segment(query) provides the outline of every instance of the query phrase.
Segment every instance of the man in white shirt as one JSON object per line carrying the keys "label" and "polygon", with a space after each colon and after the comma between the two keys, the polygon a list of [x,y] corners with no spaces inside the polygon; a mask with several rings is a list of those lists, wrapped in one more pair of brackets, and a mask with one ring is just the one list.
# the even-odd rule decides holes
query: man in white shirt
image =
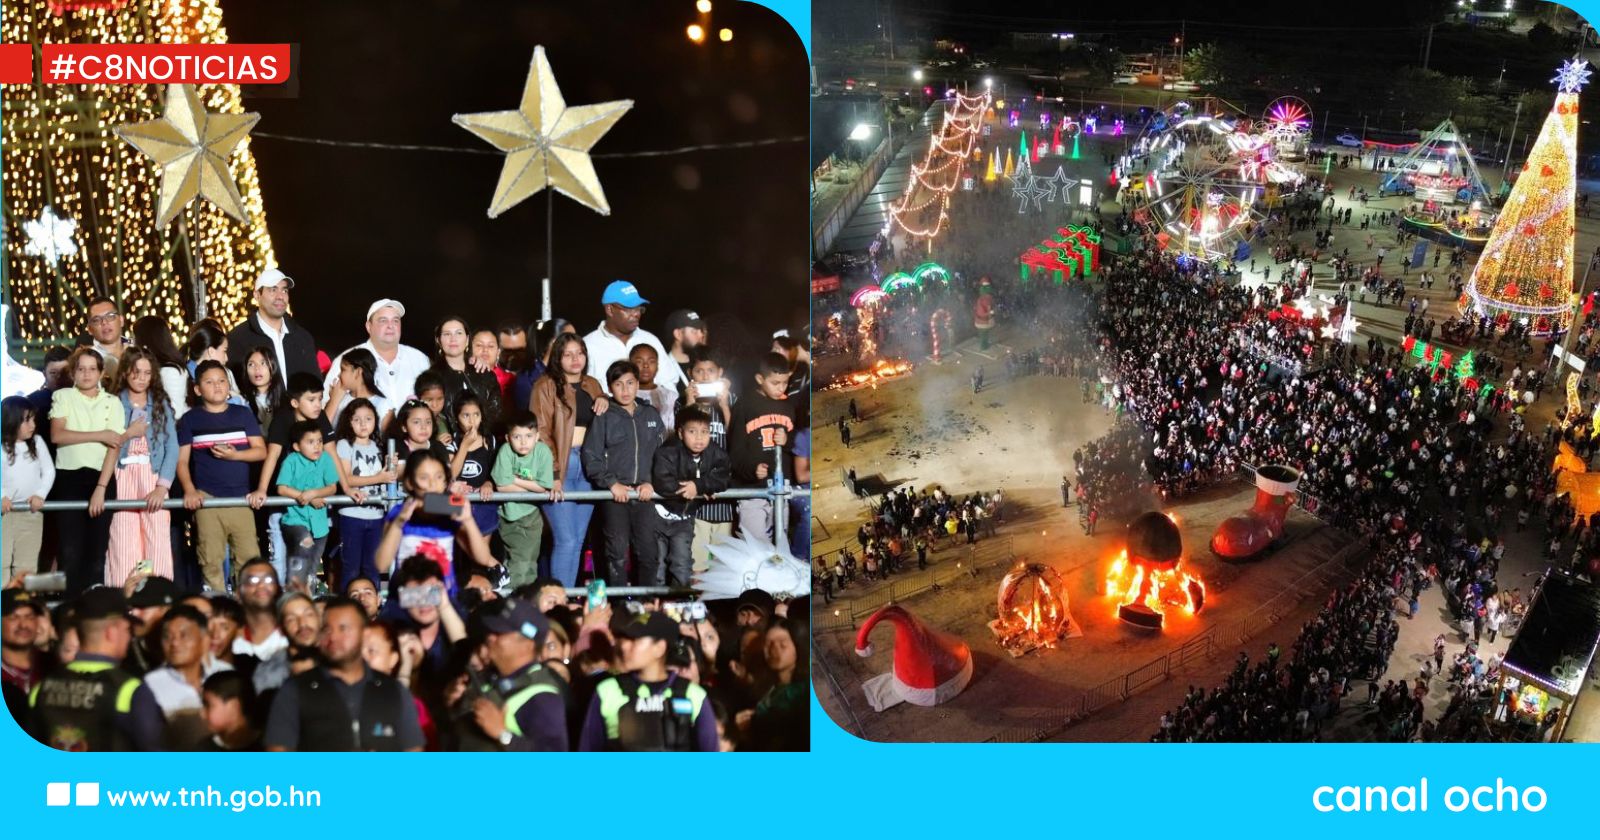
{"label": "man in white shirt", "polygon": [[295,280],[276,267],[266,269],[258,276],[255,286],[256,309],[228,332],[229,364],[239,381],[246,381],[245,363],[255,347],[267,346],[275,353],[281,381],[286,385],[293,374],[303,372],[315,375],[320,373],[317,363],[317,349],[313,336],[287,314]]}
{"label": "man in white shirt", "polygon": [[602,297],[605,320],[592,332],[583,337],[588,357],[588,374],[598,380],[607,391],[606,372],[611,364],[627,359],[632,348],[640,344],[646,344],[656,349],[659,359],[659,368],[654,381],[658,385],[675,389],[682,375],[679,363],[669,354],[656,336],[638,326],[648,301],[642,298],[633,284],[618,279],[607,286]]}
{"label": "man in white shirt", "polygon": [[[363,348],[372,352],[377,361],[376,384],[385,397],[396,406],[414,395],[415,379],[431,365],[427,355],[412,347],[399,343],[405,307],[399,302],[391,299],[380,299],[369,307],[366,323],[369,340],[353,349]],[[323,386],[329,403],[337,405],[345,394],[339,383],[341,354],[332,361]]]}

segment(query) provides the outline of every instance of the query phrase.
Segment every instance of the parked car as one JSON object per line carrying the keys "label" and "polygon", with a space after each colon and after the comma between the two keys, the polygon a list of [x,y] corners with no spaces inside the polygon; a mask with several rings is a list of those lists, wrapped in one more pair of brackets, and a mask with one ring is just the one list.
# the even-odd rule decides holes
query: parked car
{"label": "parked car", "polygon": [[1123,73],[1115,75],[1112,81],[1112,85],[1134,85],[1139,83],[1139,77],[1131,73]]}
{"label": "parked car", "polygon": [[1362,145],[1361,138],[1347,132],[1338,135],[1334,138],[1335,142],[1340,145],[1354,147],[1358,147]]}
{"label": "parked car", "polygon": [[1162,86],[1162,90],[1176,92],[1197,92],[1200,88],[1196,83],[1183,79],[1175,79],[1165,82]]}

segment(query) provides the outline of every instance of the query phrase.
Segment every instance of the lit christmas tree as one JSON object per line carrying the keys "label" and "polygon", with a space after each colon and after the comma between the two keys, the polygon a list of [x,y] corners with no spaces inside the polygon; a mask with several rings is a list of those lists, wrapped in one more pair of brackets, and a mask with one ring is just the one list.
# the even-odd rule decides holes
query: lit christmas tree
{"label": "lit christmas tree", "polygon": [[[157,229],[157,207],[162,167],[113,132],[118,127],[161,118],[167,87],[159,85],[8,85],[0,138],[4,166],[5,270],[7,298],[17,318],[21,338],[57,341],[78,335],[89,300],[102,293],[119,303],[127,321],[152,313],[166,319],[182,339],[189,322],[208,315],[231,327],[249,311],[254,277],[275,260],[248,138],[228,158],[229,169],[242,200],[247,222],[237,222],[206,201],[196,201],[166,227]],[[171,43],[220,44],[228,41],[218,0],[109,0],[71,4],[41,0],[7,0],[0,42],[34,44],[36,60],[42,43]],[[232,85],[201,85],[197,92],[207,112],[242,113],[240,90]]]}
{"label": "lit christmas tree", "polygon": [[1560,91],[1509,197],[1502,208],[1476,266],[1462,302],[1480,314],[1489,315],[1502,328],[1514,318],[1528,324],[1535,334],[1544,335],[1563,330],[1570,320],[1574,247],[1575,158],[1579,92],[1591,73],[1583,59],[1567,61],[1553,80]]}

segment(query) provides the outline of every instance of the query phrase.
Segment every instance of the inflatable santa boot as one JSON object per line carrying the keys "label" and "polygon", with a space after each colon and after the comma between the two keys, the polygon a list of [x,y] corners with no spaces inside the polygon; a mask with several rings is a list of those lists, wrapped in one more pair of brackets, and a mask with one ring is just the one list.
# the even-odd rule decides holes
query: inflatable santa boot
{"label": "inflatable santa boot", "polygon": [[857,635],[856,651],[859,656],[870,657],[874,651],[868,637],[881,620],[895,625],[895,635],[893,672],[870,680],[864,687],[875,710],[881,711],[899,700],[922,706],[932,706],[950,700],[965,688],[972,676],[973,666],[970,648],[960,638],[928,627],[910,612],[898,605],[888,605],[873,613],[860,628]]}
{"label": "inflatable santa boot", "polygon": [[1233,559],[1242,559],[1254,556],[1263,550],[1283,533],[1283,523],[1294,500],[1300,476],[1299,470],[1283,465],[1268,465],[1256,472],[1256,497],[1253,506],[1245,513],[1228,518],[1220,524],[1211,541],[1213,551],[1220,556]]}

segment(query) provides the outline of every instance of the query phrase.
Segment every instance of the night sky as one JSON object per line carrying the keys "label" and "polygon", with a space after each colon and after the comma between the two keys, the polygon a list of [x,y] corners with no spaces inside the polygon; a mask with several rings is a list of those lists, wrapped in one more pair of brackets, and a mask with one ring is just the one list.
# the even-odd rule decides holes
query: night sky
{"label": "night sky", "polygon": [[[535,45],[543,45],[569,106],[632,98],[636,104],[591,151],[594,155],[806,135],[808,69],[802,44],[786,23],[765,8],[738,2],[715,2],[712,27],[732,27],[732,43],[691,44],[684,28],[699,17],[692,0],[576,3],[425,2],[223,2],[223,19],[231,41],[298,43],[298,98],[247,97],[246,109],[262,113],[257,131],[304,137],[491,149],[485,142],[450,122],[453,114],[517,108]],[[504,159],[499,155],[331,148],[264,138],[253,141],[270,231],[280,266],[297,280],[292,313],[331,354],[365,338],[362,322],[371,300],[392,296],[407,306],[403,341],[431,353],[433,326],[447,312],[465,316],[474,327],[536,319],[545,260],[546,199],[542,191],[493,221],[486,214]],[[711,322],[712,343],[746,354],[777,328],[799,329],[808,318],[805,173],[807,147],[804,141],[758,148],[594,161],[613,214],[606,218],[558,193],[555,200],[554,311],[588,333],[601,320],[600,293],[613,278],[630,279],[651,302],[642,326],[660,334],[661,321],[676,307],[693,307]]]}

